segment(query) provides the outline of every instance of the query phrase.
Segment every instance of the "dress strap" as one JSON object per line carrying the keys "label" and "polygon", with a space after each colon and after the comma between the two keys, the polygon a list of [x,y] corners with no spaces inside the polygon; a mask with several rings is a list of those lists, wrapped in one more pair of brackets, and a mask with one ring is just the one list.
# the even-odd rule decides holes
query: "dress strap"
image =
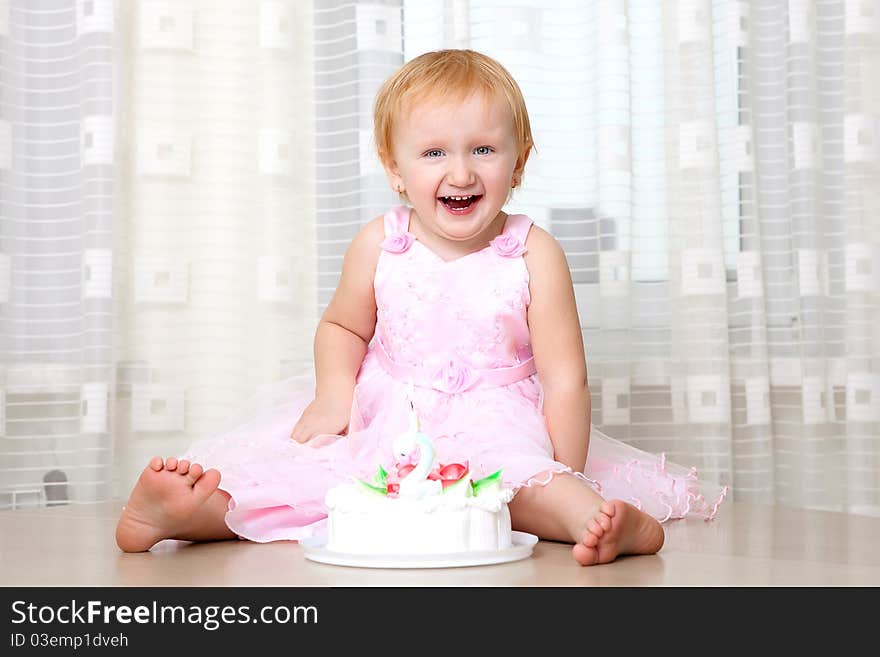
{"label": "dress strap", "polygon": [[521,214],[512,214],[507,217],[504,229],[503,234],[516,238],[519,243],[525,246],[527,236],[533,222],[527,215]]}
{"label": "dress strap", "polygon": [[391,207],[384,215],[384,221],[385,237],[407,232],[409,222],[410,208],[405,205]]}

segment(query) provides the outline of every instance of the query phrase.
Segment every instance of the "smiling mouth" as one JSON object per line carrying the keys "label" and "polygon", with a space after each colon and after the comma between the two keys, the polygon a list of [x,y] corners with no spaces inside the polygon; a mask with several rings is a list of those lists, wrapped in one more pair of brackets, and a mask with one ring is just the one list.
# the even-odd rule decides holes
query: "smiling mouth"
{"label": "smiling mouth", "polygon": [[482,195],[472,195],[468,196],[447,196],[439,197],[440,202],[450,211],[456,213],[466,212],[478,202],[482,197]]}

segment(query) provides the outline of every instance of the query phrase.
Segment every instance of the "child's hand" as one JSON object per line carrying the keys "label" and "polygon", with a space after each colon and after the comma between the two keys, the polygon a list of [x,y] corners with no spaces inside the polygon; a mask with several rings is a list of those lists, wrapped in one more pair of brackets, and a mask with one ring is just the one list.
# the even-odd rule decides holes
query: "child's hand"
{"label": "child's hand", "polygon": [[306,407],[299,420],[293,429],[290,437],[300,443],[306,442],[320,434],[335,434],[342,435],[347,431],[350,415],[350,404],[346,405],[337,398],[316,398]]}

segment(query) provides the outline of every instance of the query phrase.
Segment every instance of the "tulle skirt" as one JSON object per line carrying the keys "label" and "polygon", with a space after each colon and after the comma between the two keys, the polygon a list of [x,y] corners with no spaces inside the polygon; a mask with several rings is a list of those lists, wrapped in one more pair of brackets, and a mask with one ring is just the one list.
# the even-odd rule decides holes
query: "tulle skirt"
{"label": "tulle skirt", "polygon": [[[324,496],[328,489],[353,477],[369,479],[381,464],[388,471],[394,462],[390,443],[408,427],[408,385],[390,376],[369,351],[358,375],[347,435],[323,434],[302,445],[290,439],[291,430],[314,395],[313,375],[290,378],[263,388],[225,420],[216,431],[193,444],[181,457],[221,471],[220,488],[231,496],[226,522],[238,536],[255,541],[296,540],[323,532],[326,516]],[[510,385],[449,394],[429,388],[415,388],[413,398],[423,431],[433,438],[438,463],[467,462],[474,479],[501,470],[505,485],[515,488],[548,484],[554,475],[572,470],[555,459],[542,410],[542,390],[536,375]],[[642,451],[592,428],[585,472],[574,473],[606,499],[624,499],[661,521],[686,517],[713,518],[728,489],[698,477],[696,471],[666,461],[664,456]]]}

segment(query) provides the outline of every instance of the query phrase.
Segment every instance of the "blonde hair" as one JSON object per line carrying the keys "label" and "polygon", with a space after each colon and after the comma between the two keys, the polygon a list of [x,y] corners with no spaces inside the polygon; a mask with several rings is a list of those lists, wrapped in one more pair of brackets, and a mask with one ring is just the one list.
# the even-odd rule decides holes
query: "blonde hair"
{"label": "blonde hair", "polygon": [[425,99],[440,97],[445,101],[458,102],[465,100],[475,91],[481,91],[487,99],[504,98],[512,110],[515,134],[519,155],[516,166],[522,167],[534,145],[528,114],[522,93],[517,83],[505,68],[495,60],[481,53],[471,50],[450,49],[425,53],[406,63],[384,82],[377,94],[374,106],[374,139],[380,161],[386,164],[392,160],[392,127],[395,121]]}

